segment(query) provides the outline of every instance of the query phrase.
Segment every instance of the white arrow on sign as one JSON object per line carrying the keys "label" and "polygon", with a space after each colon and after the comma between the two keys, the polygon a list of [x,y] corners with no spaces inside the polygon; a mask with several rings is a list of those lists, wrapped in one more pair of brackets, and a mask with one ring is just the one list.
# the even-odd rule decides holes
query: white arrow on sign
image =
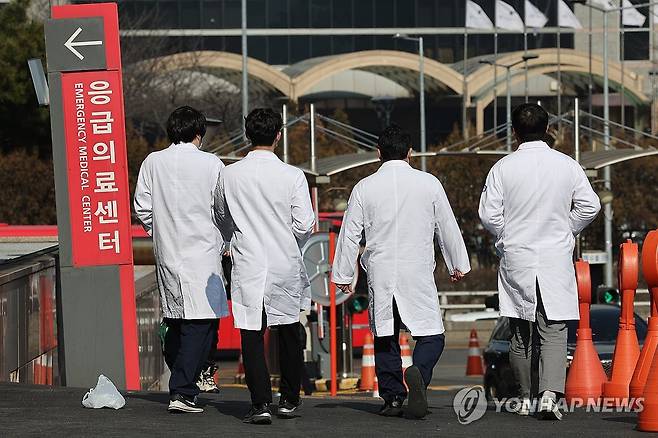
{"label": "white arrow on sign", "polygon": [[82,32],[82,28],[78,27],[77,29],[69,38],[63,45],[67,48],[76,56],[81,60],[85,58],[77,49],[76,51],[75,47],[86,46],[96,46],[101,45],[104,43],[98,40],[96,41],[74,41],[77,36]]}

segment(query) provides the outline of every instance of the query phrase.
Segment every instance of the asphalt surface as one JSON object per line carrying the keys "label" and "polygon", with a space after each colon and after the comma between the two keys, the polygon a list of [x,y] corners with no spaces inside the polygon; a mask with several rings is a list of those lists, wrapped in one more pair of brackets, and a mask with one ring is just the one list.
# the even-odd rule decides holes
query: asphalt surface
{"label": "asphalt surface", "polygon": [[250,406],[248,394],[245,388],[223,387],[220,394],[201,396],[201,403],[206,406],[203,414],[169,414],[166,410],[168,399],[167,393],[126,393],[126,406],[119,410],[82,408],[81,401],[86,389],[44,387],[5,383],[0,385],[0,436],[68,436],[130,437],[157,436],[221,436],[225,437],[248,436],[291,437],[338,436],[342,437],[473,436],[511,436],[515,437],[536,436],[624,436],[635,435],[636,413],[589,413],[579,411],[569,414],[560,422],[541,422],[534,418],[522,417],[508,413],[496,413],[492,403],[482,418],[468,425],[460,424],[451,404],[456,391],[428,391],[431,414],[422,420],[399,418],[385,418],[375,415],[382,401],[366,394],[343,395],[333,399],[326,396],[305,397],[301,417],[287,420],[275,418],[271,426],[258,426],[242,424],[241,419]]}

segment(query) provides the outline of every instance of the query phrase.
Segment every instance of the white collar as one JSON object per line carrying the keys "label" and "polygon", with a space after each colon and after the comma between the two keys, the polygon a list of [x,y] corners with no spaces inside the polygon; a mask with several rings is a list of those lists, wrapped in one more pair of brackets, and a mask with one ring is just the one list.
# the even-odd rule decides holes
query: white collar
{"label": "white collar", "polygon": [[529,142],[525,142],[520,145],[519,144],[518,150],[522,150],[538,148],[549,148],[548,144],[546,142],[542,141],[531,141]]}

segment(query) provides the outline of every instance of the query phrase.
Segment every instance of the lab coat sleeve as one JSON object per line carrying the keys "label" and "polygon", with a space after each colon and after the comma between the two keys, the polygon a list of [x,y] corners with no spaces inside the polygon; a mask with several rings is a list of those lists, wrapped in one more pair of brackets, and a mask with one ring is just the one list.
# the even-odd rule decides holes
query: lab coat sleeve
{"label": "lab coat sleeve", "polygon": [[601,208],[600,200],[594,191],[584,171],[580,165],[576,164],[577,169],[576,182],[572,197],[572,208],[569,217],[569,224],[574,235],[578,234],[595,219]]}
{"label": "lab coat sleeve", "polygon": [[467,274],[471,269],[470,262],[462,234],[455,217],[444,189],[440,182],[437,182],[437,189],[434,206],[435,233],[441,251],[448,270],[451,274],[456,270]]}
{"label": "lab coat sleeve", "polygon": [[143,162],[140,168],[134,196],[134,207],[137,219],[139,220],[148,235],[152,235],[152,224],[153,220],[152,201],[152,194],[151,190],[152,184],[152,179],[149,156]]}
{"label": "lab coat sleeve", "polygon": [[224,172],[220,171],[217,181],[213,197],[213,213],[212,215],[214,223],[221,233],[225,243],[225,247],[228,248],[234,231],[234,225],[226,200],[224,188]]}
{"label": "lab coat sleeve", "polygon": [[291,204],[292,228],[294,234],[300,247],[304,245],[314,230],[315,222],[315,215],[310,198],[308,183],[304,174],[300,172],[296,179],[293,191]]}
{"label": "lab coat sleeve", "polygon": [[500,178],[498,166],[494,166],[490,171],[487,177],[486,182],[481,195],[479,207],[479,217],[484,227],[498,239],[502,235],[504,227],[504,209],[502,183]]}
{"label": "lab coat sleeve", "polygon": [[355,274],[357,259],[364,226],[363,209],[360,194],[357,186],[353,191],[348,202],[348,207],[344,215],[343,221],[336,245],[336,249],[332,271],[332,281],[337,284],[351,284],[354,278]]}

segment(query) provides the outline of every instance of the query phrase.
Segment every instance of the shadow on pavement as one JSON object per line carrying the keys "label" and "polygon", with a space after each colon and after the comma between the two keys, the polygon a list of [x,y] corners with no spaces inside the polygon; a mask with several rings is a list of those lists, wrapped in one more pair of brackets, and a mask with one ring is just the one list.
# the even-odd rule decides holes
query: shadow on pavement
{"label": "shadow on pavement", "polygon": [[615,422],[619,423],[636,424],[637,422],[637,418],[635,417],[603,417],[602,419],[605,421]]}

